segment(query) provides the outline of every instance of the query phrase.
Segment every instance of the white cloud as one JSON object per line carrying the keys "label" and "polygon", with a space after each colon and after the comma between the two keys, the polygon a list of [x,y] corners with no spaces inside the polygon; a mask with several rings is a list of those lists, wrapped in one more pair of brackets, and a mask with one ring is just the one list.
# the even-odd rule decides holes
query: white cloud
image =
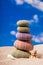
{"label": "white cloud", "polygon": [[34,41],[40,43],[40,39],[36,36],[34,35],[32,39]]}
{"label": "white cloud", "polygon": [[15,0],[15,1],[17,5],[21,5],[25,2],[22,0]]}
{"label": "white cloud", "polygon": [[32,40],[39,43],[43,42],[43,33],[40,34],[36,36],[34,34]]}
{"label": "white cloud", "polygon": [[28,2],[28,4],[34,2],[31,0],[24,0],[27,4]]}
{"label": "white cloud", "polygon": [[39,0],[25,0],[26,3],[30,4],[34,7],[42,11],[43,11],[43,2],[42,2]]}
{"label": "white cloud", "polygon": [[39,6],[39,9],[43,11],[43,2],[40,2],[38,8]]}
{"label": "white cloud", "polygon": [[40,2],[36,4],[32,4],[32,6],[42,11],[43,11],[43,2]]}
{"label": "white cloud", "polygon": [[37,24],[38,20],[38,15],[36,14],[33,16],[33,19]]}
{"label": "white cloud", "polygon": [[30,20],[28,21],[30,25],[31,24],[33,23],[33,20]]}
{"label": "white cloud", "polygon": [[29,20],[29,24],[35,23],[35,24],[39,22],[39,19],[37,14],[36,13],[33,17],[33,19]]}
{"label": "white cloud", "polygon": [[16,32],[14,31],[10,31],[11,36],[12,35],[16,35]]}
{"label": "white cloud", "polygon": [[40,39],[43,43],[43,37],[42,37]]}
{"label": "white cloud", "polygon": [[16,4],[21,5],[25,3],[29,4],[38,9],[42,11],[43,11],[43,2],[42,2],[39,0],[15,0]]}

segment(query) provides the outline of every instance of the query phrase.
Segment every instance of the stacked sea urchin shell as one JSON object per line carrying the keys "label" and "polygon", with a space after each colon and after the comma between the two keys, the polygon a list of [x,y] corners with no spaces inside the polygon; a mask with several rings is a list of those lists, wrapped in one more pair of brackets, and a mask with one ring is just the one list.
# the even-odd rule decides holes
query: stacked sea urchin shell
{"label": "stacked sea urchin shell", "polygon": [[15,49],[13,50],[12,55],[13,57],[20,58],[29,58],[29,57],[31,54],[29,51],[33,49],[33,44],[29,41],[32,39],[32,35],[30,33],[30,29],[28,25],[28,21],[26,20],[21,20],[17,22],[18,28],[17,27],[18,33],[17,31],[16,38],[19,39],[15,41],[14,44]]}

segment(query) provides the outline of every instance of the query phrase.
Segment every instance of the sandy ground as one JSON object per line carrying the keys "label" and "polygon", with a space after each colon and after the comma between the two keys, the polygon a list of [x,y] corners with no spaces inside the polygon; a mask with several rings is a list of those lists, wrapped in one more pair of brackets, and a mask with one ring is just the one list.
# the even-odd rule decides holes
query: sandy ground
{"label": "sandy ground", "polygon": [[33,58],[35,57],[31,58],[18,58],[20,59],[16,58],[13,60],[7,57],[9,53],[10,55],[11,51],[15,48],[13,47],[0,47],[0,65],[43,65],[43,44],[39,44],[41,45],[35,45],[33,50],[30,52],[34,52],[32,51],[37,50],[37,53],[41,54],[41,58]]}

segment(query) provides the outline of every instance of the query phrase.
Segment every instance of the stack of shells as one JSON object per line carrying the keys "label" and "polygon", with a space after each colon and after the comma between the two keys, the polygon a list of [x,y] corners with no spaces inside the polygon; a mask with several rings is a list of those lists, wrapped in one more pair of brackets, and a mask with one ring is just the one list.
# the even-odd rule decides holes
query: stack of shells
{"label": "stack of shells", "polygon": [[28,26],[28,21],[26,20],[21,20],[17,22],[17,25],[20,27],[17,28],[18,32],[17,31],[16,38],[19,39],[15,41],[14,44],[15,49],[13,50],[12,55],[13,57],[20,58],[29,58],[30,54],[31,56],[30,50],[34,49],[33,48],[33,44],[29,41],[32,39],[32,35],[30,33],[30,28]]}

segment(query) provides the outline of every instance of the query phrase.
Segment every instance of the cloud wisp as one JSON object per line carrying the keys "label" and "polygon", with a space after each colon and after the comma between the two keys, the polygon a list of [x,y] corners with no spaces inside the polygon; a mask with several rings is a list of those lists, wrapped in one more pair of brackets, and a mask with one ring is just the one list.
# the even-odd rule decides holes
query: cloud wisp
{"label": "cloud wisp", "polygon": [[12,30],[13,31],[10,31],[11,36],[12,35],[16,35],[16,32]]}
{"label": "cloud wisp", "polygon": [[36,36],[34,34],[32,39],[35,43],[36,42],[40,43],[43,42],[43,33],[40,33],[40,34]]}
{"label": "cloud wisp", "polygon": [[21,5],[25,3],[24,2],[23,0],[15,0],[15,1],[17,5]]}
{"label": "cloud wisp", "polygon": [[15,1],[17,5],[21,5],[25,3],[29,4],[38,9],[42,11],[43,11],[43,2],[42,2],[39,0],[15,0]]}
{"label": "cloud wisp", "polygon": [[39,19],[37,14],[36,13],[33,17],[33,19],[29,20],[29,24],[35,23],[35,24],[39,22]]}

